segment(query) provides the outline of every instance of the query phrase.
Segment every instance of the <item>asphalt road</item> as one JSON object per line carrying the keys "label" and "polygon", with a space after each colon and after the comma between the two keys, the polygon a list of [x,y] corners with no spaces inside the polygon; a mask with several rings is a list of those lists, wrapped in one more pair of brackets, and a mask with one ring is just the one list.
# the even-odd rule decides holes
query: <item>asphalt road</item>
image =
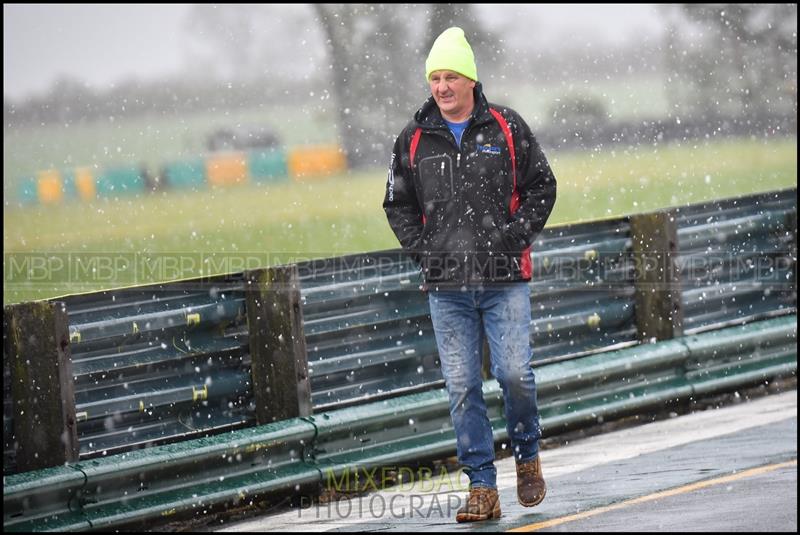
{"label": "asphalt road", "polygon": [[541,451],[542,464],[549,491],[542,505],[527,509],[516,503],[513,458],[498,461],[498,478],[503,516],[498,520],[469,524],[456,524],[453,517],[465,498],[465,479],[434,474],[434,479],[322,504],[309,504],[219,526],[223,531],[635,531],[797,531],[797,390],[717,409],[711,409],[578,440],[558,448]]}
{"label": "asphalt road", "polygon": [[616,504],[608,507],[591,510],[581,517],[573,515],[522,527],[520,531],[554,532],[575,531],[633,531],[652,532],[723,531],[770,532],[795,531],[797,524],[797,467],[795,461],[770,465],[740,472],[735,475],[712,479]]}

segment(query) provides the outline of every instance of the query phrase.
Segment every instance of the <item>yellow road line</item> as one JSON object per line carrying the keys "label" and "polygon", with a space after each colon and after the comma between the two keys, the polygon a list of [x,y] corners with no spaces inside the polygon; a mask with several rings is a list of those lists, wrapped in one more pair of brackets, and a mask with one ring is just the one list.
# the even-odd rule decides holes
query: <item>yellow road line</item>
{"label": "yellow road line", "polygon": [[700,482],[628,500],[620,503],[567,516],[536,523],[508,530],[512,532],[525,532],[534,531],[559,525],[564,523],[587,518],[633,505],[690,492],[708,487],[727,483],[741,479],[766,473],[783,468],[797,465],[797,458],[791,461],[749,469],[732,475]]}

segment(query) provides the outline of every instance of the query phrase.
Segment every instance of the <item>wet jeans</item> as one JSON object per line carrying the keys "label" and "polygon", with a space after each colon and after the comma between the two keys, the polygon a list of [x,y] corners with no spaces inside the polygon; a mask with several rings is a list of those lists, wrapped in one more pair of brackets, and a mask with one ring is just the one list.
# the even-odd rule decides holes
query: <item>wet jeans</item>
{"label": "wet jeans", "polygon": [[521,282],[498,286],[476,287],[465,290],[429,291],[429,302],[442,370],[449,396],[450,412],[457,438],[457,451],[459,462],[469,477],[471,486],[496,487],[496,475],[493,436],[482,391],[482,352],[484,332],[487,338],[491,356],[491,372],[498,381],[503,391],[507,430],[517,462],[530,461],[538,455],[538,442],[541,435],[536,398],[535,378],[531,366],[530,324],[531,318],[530,293],[528,283]]}

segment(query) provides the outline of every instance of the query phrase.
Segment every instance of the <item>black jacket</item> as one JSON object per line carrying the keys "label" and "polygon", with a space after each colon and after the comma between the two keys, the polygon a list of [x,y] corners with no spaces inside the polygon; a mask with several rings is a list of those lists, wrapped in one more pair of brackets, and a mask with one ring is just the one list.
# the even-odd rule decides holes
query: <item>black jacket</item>
{"label": "black jacket", "polygon": [[[530,280],[530,246],[544,227],[554,205],[556,196],[556,180],[540,147],[524,120],[513,109],[488,103],[478,82],[474,90],[475,105],[459,149],[433,98],[428,99],[397,138],[392,155],[383,206],[390,224],[404,250],[410,252],[421,265],[427,283],[432,286],[467,285]],[[512,133],[516,163],[516,189],[519,197],[518,210],[511,212],[514,183],[509,147],[500,123],[490,112],[490,107],[500,113]],[[410,157],[412,141],[418,128],[421,132],[416,145],[413,166]]]}

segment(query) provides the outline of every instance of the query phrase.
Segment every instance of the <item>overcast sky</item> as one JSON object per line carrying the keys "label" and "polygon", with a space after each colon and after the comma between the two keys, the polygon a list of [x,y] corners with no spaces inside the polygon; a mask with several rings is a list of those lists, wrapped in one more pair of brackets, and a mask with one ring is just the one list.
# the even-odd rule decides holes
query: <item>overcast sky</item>
{"label": "overcast sky", "polygon": [[[191,5],[85,5],[4,4],[4,97],[18,99],[31,93],[43,93],[60,75],[69,75],[96,87],[105,88],[124,79],[136,78],[148,80],[179,72],[191,61],[190,47],[186,45],[188,30],[185,21]],[[658,12],[652,4],[630,5],[502,5],[481,5],[478,10],[493,30],[504,32],[511,44],[525,38],[528,23],[537,30],[535,37],[539,42],[618,42],[647,35],[657,36],[661,28]]]}

